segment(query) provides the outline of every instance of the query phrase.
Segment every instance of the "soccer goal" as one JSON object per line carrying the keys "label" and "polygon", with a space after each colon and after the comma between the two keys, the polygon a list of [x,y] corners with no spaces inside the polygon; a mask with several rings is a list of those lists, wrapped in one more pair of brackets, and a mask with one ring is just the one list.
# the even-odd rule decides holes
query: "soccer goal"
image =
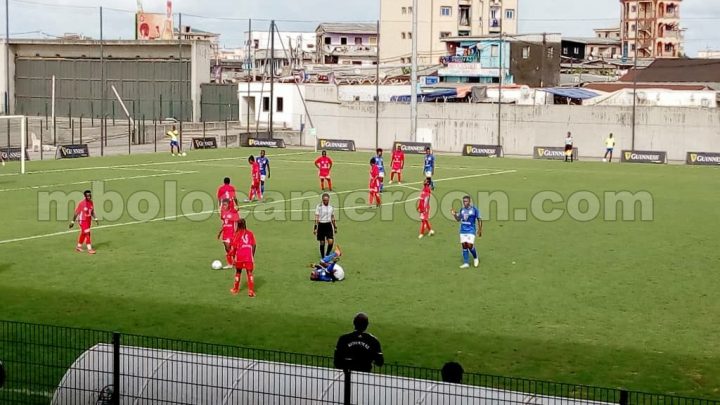
{"label": "soccer goal", "polygon": [[2,164],[5,168],[12,167],[9,163],[15,161],[20,161],[20,173],[26,173],[26,161],[29,160],[28,150],[27,127],[27,116],[0,116],[0,157]]}

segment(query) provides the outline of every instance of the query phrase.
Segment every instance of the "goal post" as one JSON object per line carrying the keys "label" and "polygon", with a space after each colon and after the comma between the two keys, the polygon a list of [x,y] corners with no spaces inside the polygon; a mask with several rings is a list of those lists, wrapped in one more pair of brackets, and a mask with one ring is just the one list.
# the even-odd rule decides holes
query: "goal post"
{"label": "goal post", "polygon": [[0,115],[0,134],[4,134],[7,139],[0,139],[0,153],[4,163],[11,161],[20,161],[20,173],[26,174],[26,162],[28,157],[27,132],[27,117],[20,115]]}

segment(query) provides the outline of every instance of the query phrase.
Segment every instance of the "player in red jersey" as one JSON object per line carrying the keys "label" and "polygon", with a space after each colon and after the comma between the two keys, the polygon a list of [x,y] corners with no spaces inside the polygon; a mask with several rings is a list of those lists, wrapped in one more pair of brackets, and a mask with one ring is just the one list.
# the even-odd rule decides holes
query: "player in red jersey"
{"label": "player in red jersey", "polygon": [[221,215],[222,225],[220,230],[218,233],[217,238],[222,240],[226,253],[226,260],[227,264],[222,269],[226,269],[232,268],[233,262],[234,264],[233,258],[230,254],[232,240],[233,240],[236,229],[236,225],[240,218],[236,210],[230,208],[231,200],[227,199],[223,199],[221,206]]}
{"label": "player in red jersey", "polygon": [[240,291],[241,278],[242,274],[242,270],[246,270],[249,292],[249,297],[255,297],[253,272],[254,270],[254,257],[256,249],[256,241],[253,232],[247,229],[245,219],[239,219],[237,226],[237,231],[234,236],[231,246],[231,252],[236,270],[233,287],[230,292],[235,295]]}
{"label": "player in red jersey", "polygon": [[252,155],[247,159],[251,167],[251,185],[248,197],[245,202],[255,201],[255,199],[262,200],[261,184],[261,180],[260,167]]}
{"label": "player in red jersey", "polygon": [[92,194],[90,190],[86,190],[84,193],[84,200],[80,201],[77,206],[72,220],[69,225],[70,230],[74,227],[76,221],[80,226],[80,233],[77,244],[76,249],[77,252],[83,252],[82,244],[85,243],[89,254],[94,254],[97,252],[92,248],[90,230],[91,226],[91,221],[94,220],[97,226],[98,222],[94,209],[94,205],[92,201]]}
{"label": "player in red jersey", "polygon": [[431,226],[429,222],[431,189],[430,184],[430,180],[426,179],[417,204],[417,209],[420,215],[421,224],[420,233],[418,237],[420,240],[424,237],[426,233],[433,237],[434,233],[435,233]]}
{"label": "player in red jersey", "polygon": [[332,191],[332,181],[330,176],[330,172],[332,168],[333,164],[332,159],[327,156],[327,151],[323,150],[320,157],[317,158],[314,162],[319,171],[319,175],[321,188],[322,191],[325,191],[325,180],[327,180],[329,191]]}
{"label": "player in red jersey", "polygon": [[391,176],[389,184],[393,184],[393,179],[397,173],[397,178],[398,184],[401,184],[402,178],[402,171],[404,168],[405,159],[405,155],[400,146],[398,145],[392,154],[391,163]]}
{"label": "player in red jersey", "polygon": [[[228,200],[228,209],[233,210],[237,210],[238,201],[236,195],[236,191],[235,187],[231,185],[231,181],[229,177],[225,177],[222,185],[218,188],[217,193],[218,205],[221,206],[224,200]],[[222,208],[221,213],[222,215]]]}
{"label": "player in red jersey", "polygon": [[370,171],[369,194],[369,205],[372,206],[374,202],[377,208],[381,205],[381,199],[379,193],[380,186],[379,171],[375,158],[374,157],[370,159],[370,164],[371,168]]}

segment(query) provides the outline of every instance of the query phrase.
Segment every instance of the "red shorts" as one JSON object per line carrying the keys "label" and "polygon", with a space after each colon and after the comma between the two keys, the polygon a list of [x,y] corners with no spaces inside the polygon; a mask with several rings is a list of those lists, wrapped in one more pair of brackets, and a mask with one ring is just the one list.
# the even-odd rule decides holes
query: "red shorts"
{"label": "red shorts", "polygon": [[319,177],[322,178],[329,178],[330,176],[330,171],[320,171],[319,173]]}
{"label": "red shorts", "polygon": [[222,236],[222,241],[229,244],[230,242],[231,244],[234,235],[233,231],[224,231],[223,229]]}
{"label": "red shorts", "polygon": [[423,220],[429,220],[429,212],[425,211],[421,211],[423,212],[420,212],[420,219]]}
{"label": "red shorts", "polygon": [[392,167],[392,171],[395,172],[400,172],[402,169],[402,165],[398,163],[398,164],[393,163]]}
{"label": "red shorts", "polygon": [[240,262],[236,262],[235,265],[237,271],[239,271],[244,269],[249,271],[253,271],[254,269],[254,262],[248,261],[242,261]]}
{"label": "red shorts", "polygon": [[88,233],[90,232],[91,224],[90,222],[84,223],[86,222],[82,222],[78,225],[80,225],[80,230],[84,233]]}

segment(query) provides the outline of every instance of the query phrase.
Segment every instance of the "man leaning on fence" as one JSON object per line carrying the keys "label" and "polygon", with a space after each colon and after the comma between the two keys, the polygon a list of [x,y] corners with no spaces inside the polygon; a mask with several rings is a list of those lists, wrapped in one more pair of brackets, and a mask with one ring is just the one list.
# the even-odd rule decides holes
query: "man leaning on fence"
{"label": "man leaning on fence", "polygon": [[360,313],[355,316],[353,323],[355,328],[353,332],[343,335],[338,340],[334,355],[334,363],[335,367],[340,369],[367,372],[371,372],[373,363],[378,367],[384,365],[384,359],[380,343],[377,338],[366,332],[369,322],[368,316],[364,313]]}

